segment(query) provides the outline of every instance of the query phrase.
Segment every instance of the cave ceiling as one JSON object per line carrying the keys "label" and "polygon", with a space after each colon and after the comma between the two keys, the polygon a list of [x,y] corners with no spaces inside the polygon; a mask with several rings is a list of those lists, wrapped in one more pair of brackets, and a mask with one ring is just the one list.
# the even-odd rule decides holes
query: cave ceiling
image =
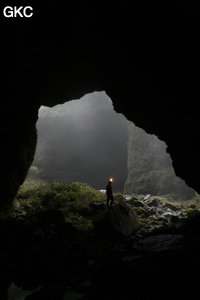
{"label": "cave ceiling", "polygon": [[27,124],[36,124],[38,108],[42,105],[52,106],[82,97],[86,93],[104,90],[112,100],[116,111],[122,113],[129,119],[148,133],[153,133],[166,142],[173,161],[176,174],[185,180],[188,185],[200,192],[199,180],[200,175],[199,116],[199,43],[198,39],[199,31],[199,9],[195,1],[181,5],[179,1],[164,1],[161,6],[160,1],[129,1],[91,2],[75,1],[64,8],[64,1],[48,1],[48,7],[45,0],[42,5],[33,4],[34,14],[32,18],[26,19],[2,19],[3,28],[2,35],[3,42],[2,53],[2,96],[1,107],[2,111],[1,124],[2,137],[6,140],[4,160],[8,160],[8,154],[12,143],[17,147],[20,143],[15,136],[19,133],[16,128],[23,132]]}

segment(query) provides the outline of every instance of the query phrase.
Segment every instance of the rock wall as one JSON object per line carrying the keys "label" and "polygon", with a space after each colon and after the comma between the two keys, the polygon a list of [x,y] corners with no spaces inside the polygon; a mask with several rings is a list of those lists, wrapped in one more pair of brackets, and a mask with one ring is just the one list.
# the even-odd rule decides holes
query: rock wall
{"label": "rock wall", "polygon": [[149,135],[143,130],[137,127],[132,122],[127,122],[128,132],[128,158],[127,162],[128,170],[128,176],[123,193],[130,194],[141,194],[164,195],[171,195],[174,199],[183,200],[191,198],[195,195],[195,191],[187,186],[184,181],[177,177],[175,174],[170,156],[166,151],[167,146],[164,142],[159,140],[155,135]]}
{"label": "rock wall", "polygon": [[0,208],[5,209],[9,208],[17,192],[19,187],[24,181],[29,168],[33,160],[35,152],[37,140],[37,133],[35,124],[37,120],[37,108],[35,109],[33,105],[31,110],[31,104],[27,109],[24,104],[24,106],[19,105],[19,107],[11,104],[4,112],[1,119],[1,137],[2,141],[1,162],[0,187]]}

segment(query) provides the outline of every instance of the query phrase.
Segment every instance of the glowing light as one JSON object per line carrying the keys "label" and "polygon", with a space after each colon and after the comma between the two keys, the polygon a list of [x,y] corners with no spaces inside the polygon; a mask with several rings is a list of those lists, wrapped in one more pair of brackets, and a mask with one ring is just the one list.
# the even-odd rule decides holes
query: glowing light
{"label": "glowing light", "polygon": [[110,178],[109,181],[112,182],[113,180],[113,178]]}

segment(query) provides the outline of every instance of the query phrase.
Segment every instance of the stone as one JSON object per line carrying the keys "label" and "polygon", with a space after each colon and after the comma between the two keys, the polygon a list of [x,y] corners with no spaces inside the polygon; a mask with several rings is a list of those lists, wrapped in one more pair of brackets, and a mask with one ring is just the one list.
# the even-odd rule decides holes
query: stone
{"label": "stone", "polygon": [[180,222],[180,218],[178,216],[172,215],[171,215],[169,219],[170,223],[173,224],[178,224]]}
{"label": "stone", "polygon": [[194,209],[198,207],[194,204],[192,204],[188,207]]}
{"label": "stone", "polygon": [[144,207],[144,204],[140,201],[134,198],[133,198],[130,200],[125,201],[135,207]]}
{"label": "stone", "polygon": [[185,245],[184,242],[184,236],[180,234],[158,234],[160,235],[150,236],[144,237],[144,238],[140,240],[134,245],[134,249],[146,251],[155,252],[160,252],[168,250],[173,251],[171,250],[176,250],[183,249]]}
{"label": "stone", "polygon": [[106,207],[105,204],[106,203],[100,202],[91,202],[90,205],[91,209],[96,213],[99,213],[104,211]]}
{"label": "stone", "polygon": [[175,211],[179,211],[181,208],[176,206],[169,203],[167,203],[162,206],[168,208],[171,210]]}
{"label": "stone", "polygon": [[117,236],[115,235],[129,236],[136,230],[137,226],[137,220],[135,215],[131,208],[126,203],[122,202],[120,203],[115,205],[109,210],[103,212],[98,215],[93,219],[93,223],[94,229],[96,233],[102,236]]}
{"label": "stone", "polygon": [[200,211],[196,209],[193,209],[187,212],[187,216],[190,220],[191,219],[195,217],[200,217]]}
{"label": "stone", "polygon": [[142,199],[145,200],[146,200],[150,198],[151,196],[152,195],[148,194]]}
{"label": "stone", "polygon": [[152,200],[147,202],[147,205],[151,207],[158,207],[160,204],[160,200],[158,199],[154,199]]}

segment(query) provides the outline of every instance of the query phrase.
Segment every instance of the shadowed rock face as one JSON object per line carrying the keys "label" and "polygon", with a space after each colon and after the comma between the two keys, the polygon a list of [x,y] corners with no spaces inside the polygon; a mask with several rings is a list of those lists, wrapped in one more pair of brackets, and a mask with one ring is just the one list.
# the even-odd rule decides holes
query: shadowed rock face
{"label": "shadowed rock face", "polygon": [[123,236],[129,236],[136,230],[137,226],[137,222],[136,217],[133,212],[131,208],[125,203],[123,203],[123,202],[113,206],[112,209],[103,212],[98,215],[93,219],[93,223],[95,231],[98,235],[112,238],[120,235]]}
{"label": "shadowed rock face", "polygon": [[[197,71],[199,67],[198,23],[199,10],[193,2],[186,4],[156,1],[152,2],[137,1],[134,5],[131,1],[87,4],[77,1],[63,9],[62,1],[44,1],[39,7],[34,4],[34,18],[26,19],[7,19],[2,16],[2,57],[1,122],[1,176],[0,180],[1,208],[12,201],[19,186],[23,181],[34,156],[36,141],[36,134],[35,125],[37,118],[37,111],[41,105],[53,106],[70,100],[79,98],[89,92],[104,90],[112,100],[116,111],[122,113],[137,126],[143,128],[146,132],[155,134],[168,145],[168,150],[172,158],[176,174],[186,181],[189,186],[200,192],[199,179],[200,170],[199,115],[198,110],[199,86],[199,75]],[[157,19],[162,11],[162,20]]]}
{"label": "shadowed rock face", "polygon": [[150,135],[140,128],[136,127],[132,122],[128,122],[128,141],[127,145],[128,155],[127,165],[128,169],[128,176],[125,184],[124,191],[125,194],[145,194],[162,195],[171,194],[173,199],[182,200],[191,199],[196,195],[195,191],[187,186],[184,181],[175,175],[171,160],[170,155],[166,153],[166,144],[158,139],[155,135]]}

